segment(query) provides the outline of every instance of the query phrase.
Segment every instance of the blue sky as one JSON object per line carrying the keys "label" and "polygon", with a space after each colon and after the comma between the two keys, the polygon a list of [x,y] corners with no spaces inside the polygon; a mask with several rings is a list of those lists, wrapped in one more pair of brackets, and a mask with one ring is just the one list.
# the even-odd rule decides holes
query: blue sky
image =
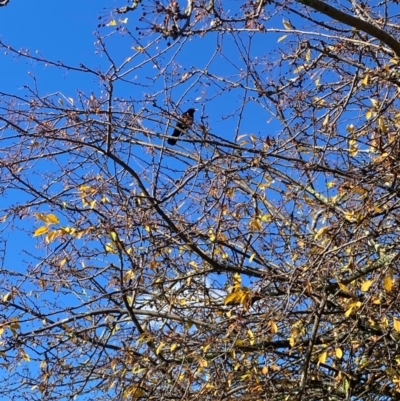
{"label": "blue sky", "polygon": [[[22,0],[10,0],[8,5],[0,9],[0,36],[1,40],[17,49],[30,49],[31,55],[37,51],[45,58],[55,61],[61,61],[72,66],[77,66],[82,63],[92,68],[109,66],[104,56],[96,53],[94,32],[98,30],[99,16],[103,16],[105,21],[111,18],[113,7],[125,4],[117,1],[104,1],[86,0],[82,2],[76,1],[53,1],[49,0],[23,2]],[[78,76],[72,72],[59,71],[55,68],[47,68],[40,63],[26,60],[16,60],[14,56],[5,57],[1,54],[0,63],[1,80],[0,85],[1,90],[13,92],[32,82],[27,73],[29,71],[36,76],[39,87],[45,94],[58,90],[72,97],[77,87],[82,90],[93,91],[101,89],[97,82],[92,81],[85,76]],[[179,73],[183,74],[193,67],[205,68],[216,47],[217,39],[215,35],[210,35],[205,38],[191,38],[180,53],[175,57],[180,66]],[[223,65],[227,73],[238,74],[241,65],[240,58],[228,35],[217,41],[223,45],[225,55],[232,49],[230,64],[218,56],[209,68],[211,73]],[[129,38],[118,34],[109,39],[110,48],[116,61],[121,61],[133,54],[131,48],[136,43]],[[274,48],[278,35],[256,38],[252,41],[260,41],[254,48],[265,54],[269,47]],[[234,98],[231,91],[229,95],[230,102],[218,102],[218,114],[229,111]],[[139,12],[122,15],[128,17],[127,27],[135,34],[136,17]],[[201,96],[200,90],[193,91],[183,100],[188,105]],[[151,53],[167,47],[167,41],[163,39],[150,49]],[[186,87],[170,92],[175,102],[180,101],[180,95]],[[128,85],[120,90],[127,96],[135,94],[135,88]],[[210,115],[216,112],[213,102],[209,102],[209,109],[205,111]],[[136,35],[141,45],[146,45],[151,38],[140,38]],[[111,27],[100,28],[102,34],[114,31]],[[149,78],[148,70],[141,75],[135,79]],[[171,52],[167,53],[165,60],[175,51],[171,45]],[[202,106],[204,97],[196,102]],[[218,125],[218,118],[213,118],[213,123]]]}
{"label": "blue sky", "polygon": [[[258,98],[256,92],[233,87],[229,88],[215,80],[211,86],[206,79],[200,78],[198,72],[206,70],[212,75],[221,75],[234,82],[241,82],[250,88],[255,88],[252,80],[241,80],[241,75],[245,72],[243,59],[249,46],[251,36],[251,56],[274,61],[278,56],[272,52],[279,46],[286,47],[288,42],[277,43],[277,39],[286,33],[280,15],[274,18],[274,25],[284,32],[250,35],[245,34],[236,36],[209,34],[204,37],[197,36],[175,42],[162,38],[152,43],[154,36],[140,37],[134,27],[141,25],[137,20],[141,10],[116,17],[129,19],[125,26],[131,33],[116,32],[114,27],[98,27],[99,23],[111,21],[113,8],[124,6],[125,2],[92,0],[78,1],[59,1],[49,0],[35,1],[11,0],[7,6],[0,8],[0,40],[16,49],[29,49],[30,54],[38,54],[51,61],[61,61],[67,65],[77,67],[82,64],[90,68],[105,71],[110,67],[107,57],[98,50],[96,31],[106,37],[107,48],[117,65],[133,55],[133,61],[125,66],[125,71],[137,66],[125,76],[125,81],[116,84],[116,96],[140,103],[147,95],[156,93],[157,105],[174,113],[177,103],[179,112],[191,107],[197,107],[196,122],[208,123],[211,133],[233,141],[236,135],[254,134],[258,137],[275,137],[279,132],[280,126],[265,109],[266,98]],[[94,75],[70,71],[14,55],[0,53],[0,91],[25,96],[27,92],[23,85],[36,86],[42,96],[57,93],[55,99],[76,98],[78,90],[89,96],[93,92],[97,98],[101,96],[103,85]],[[16,258],[22,247],[36,253],[37,240],[30,237],[36,228],[31,218],[25,227],[27,231],[10,233],[9,254]],[[161,72],[151,63],[138,67],[147,56],[131,48],[140,45],[148,48],[148,54],[153,55],[160,51],[165,53],[158,60],[161,67],[168,66]],[[263,61],[258,68],[261,77],[272,82],[288,67],[277,66],[275,71],[262,71]],[[165,118],[161,124],[156,125],[157,132],[168,135],[171,131]],[[198,71],[185,82],[178,82],[185,73]],[[219,45],[223,48],[222,54],[215,50]],[[8,197],[2,202],[19,200]],[[152,110],[153,106],[149,101],[148,107]],[[237,48],[244,50],[241,55]],[[171,85],[172,81],[179,83]],[[7,259],[8,263],[15,261]]]}
{"label": "blue sky", "polygon": [[[99,22],[110,20],[113,8],[125,4],[117,1],[96,0],[74,1],[57,1],[51,0],[33,1],[11,0],[7,6],[0,8],[0,40],[16,49],[29,49],[30,54],[54,61],[60,61],[71,66],[78,67],[81,63],[90,68],[106,70],[109,64],[105,56],[98,52],[94,33],[99,30],[103,36],[109,34],[107,45],[111,54],[118,64],[136,52],[131,48],[139,44],[145,47],[153,38],[148,37],[140,38],[134,30],[139,12],[116,17],[128,18],[127,27],[139,42],[134,41],[130,36],[114,32],[114,27],[98,28]],[[152,78],[157,72],[153,65],[148,65],[140,69],[137,69],[127,76],[127,82],[116,84],[117,93],[120,97],[143,100],[147,90],[150,94],[158,89],[157,104],[171,111],[175,111],[172,103],[165,104],[166,96],[179,105],[181,111],[193,106],[199,109],[195,117],[199,120],[201,115],[214,133],[232,139],[237,134],[255,133],[264,136],[275,134],[268,122],[270,116],[261,113],[257,103],[248,101],[238,131],[237,118],[229,114],[242,104],[242,94],[231,90],[217,96],[215,88],[195,83],[196,75],[165,93],[162,90],[167,74],[163,74],[154,82]],[[83,91],[88,97],[92,92],[97,96],[101,96],[102,84],[94,76],[69,71],[25,58],[19,58],[10,53],[2,52],[0,56],[0,91],[24,97],[27,93],[23,86],[37,86],[41,96],[58,92],[57,98],[68,97],[76,99],[77,91]],[[176,51],[179,44],[174,42],[165,54],[165,63],[173,58],[176,64],[167,71],[177,71],[178,77],[195,68],[208,70],[211,74],[216,73],[223,64],[225,76],[232,75],[232,80],[236,80],[241,71],[242,63],[232,39],[228,36],[220,37],[212,34],[204,38],[196,37],[188,39],[182,50]],[[263,54],[276,44],[277,35],[268,35],[267,44],[264,36],[257,37],[252,40],[260,42],[253,47]],[[167,50],[167,40],[163,39],[149,47],[149,53],[153,55],[160,50]],[[224,56],[218,55],[209,63],[218,43],[224,47]],[[165,123],[160,129],[162,133],[169,133]],[[139,54],[135,60],[144,59],[145,55]],[[230,60],[227,63],[226,54]],[[105,18],[100,21],[99,16]],[[135,85],[139,82],[142,86]]]}
{"label": "blue sky", "polygon": [[[134,30],[138,13],[131,13],[120,17],[128,17],[127,27],[134,37],[115,31],[113,27],[100,28],[101,35],[107,35],[107,47],[117,64],[135,54],[133,61],[125,67],[125,71],[136,65],[135,69],[128,73],[125,82],[116,85],[116,96],[141,102],[147,94],[158,93],[156,97],[158,105],[174,113],[177,102],[181,111],[193,106],[199,109],[196,115],[197,123],[202,118],[209,125],[211,132],[231,140],[237,135],[249,134],[264,137],[277,135],[279,127],[263,107],[264,99],[259,99],[255,91],[246,94],[245,108],[239,109],[243,102],[244,90],[224,87],[219,94],[218,85],[208,85],[195,74],[185,82],[178,82],[184,73],[206,69],[211,74],[221,74],[234,82],[239,81],[242,73],[243,61],[234,40],[245,50],[248,46],[248,36],[211,35],[186,39],[183,49],[179,48],[181,41],[168,45],[172,40],[161,39],[149,46],[148,53],[153,55],[160,51],[169,50],[158,60],[168,67],[161,74],[152,63],[137,67],[146,58],[143,53],[137,53],[132,47],[140,45],[145,47],[155,38],[148,37],[140,38]],[[70,1],[43,0],[39,1],[11,0],[7,6],[0,8],[0,40],[16,49],[28,49],[33,56],[36,51],[46,59],[77,67],[81,64],[93,69],[108,70],[109,64],[106,56],[97,50],[95,33],[98,29],[100,15],[109,20],[113,8],[125,4],[117,1],[80,0]],[[26,95],[25,85],[33,86],[37,84],[39,92],[42,96],[57,92],[56,98],[77,98],[77,90],[83,91],[88,97],[92,92],[99,98],[103,89],[102,84],[93,75],[68,71],[25,58],[3,53],[0,57],[0,92],[13,93],[22,97]],[[26,233],[17,231],[11,232],[6,264],[16,269],[23,269],[25,264],[20,261],[29,259],[19,253],[23,249],[33,253],[41,252],[34,246],[42,241],[31,237],[36,226],[32,226],[33,218],[25,223]],[[273,59],[272,49],[277,47],[277,39],[285,33],[278,32],[264,35],[260,34],[253,37],[251,55]],[[148,125],[165,134],[172,131],[164,120],[159,124]],[[277,67],[277,71],[267,72],[262,76],[269,76],[272,82],[286,67]],[[1,203],[20,201],[20,199],[2,198]],[[223,46],[223,55],[217,52],[213,58],[217,45]],[[284,30],[280,15],[276,25]],[[253,83],[250,79],[246,84],[253,88]],[[178,84],[170,85],[174,79]],[[164,86],[168,87],[167,92],[163,91]],[[149,102],[150,109],[154,106]]]}

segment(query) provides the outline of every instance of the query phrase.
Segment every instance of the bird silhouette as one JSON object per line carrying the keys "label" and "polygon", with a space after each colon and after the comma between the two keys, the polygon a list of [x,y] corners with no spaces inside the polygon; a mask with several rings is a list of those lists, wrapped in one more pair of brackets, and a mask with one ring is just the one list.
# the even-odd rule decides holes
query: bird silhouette
{"label": "bird silhouette", "polygon": [[[197,110],[193,108],[189,108],[186,112],[184,112],[177,123],[172,135],[173,137],[177,138],[193,124],[194,116],[194,112]],[[168,144],[172,145],[176,145],[177,139],[172,138],[168,138]]]}

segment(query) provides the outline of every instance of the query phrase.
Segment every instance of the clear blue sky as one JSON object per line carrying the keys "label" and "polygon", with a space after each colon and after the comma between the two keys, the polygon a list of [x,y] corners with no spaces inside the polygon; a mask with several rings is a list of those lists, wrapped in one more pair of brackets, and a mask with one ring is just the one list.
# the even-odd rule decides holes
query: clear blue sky
{"label": "clear blue sky", "polygon": [[[256,92],[246,92],[241,89],[235,89],[219,91],[217,79],[214,85],[204,85],[200,82],[195,83],[196,76],[177,86],[166,94],[162,89],[169,78],[168,74],[176,70],[179,77],[193,68],[206,70],[212,74],[221,75],[234,82],[239,80],[242,73],[246,71],[243,60],[246,52],[240,53],[237,49],[247,50],[249,35],[242,34],[233,38],[229,35],[211,35],[189,38],[182,49],[178,50],[180,42],[162,39],[150,47],[149,52],[153,55],[160,51],[168,50],[160,60],[166,65],[173,59],[175,64],[171,63],[166,74],[161,74],[156,80],[152,79],[160,72],[150,63],[127,75],[127,82],[117,84],[117,96],[142,100],[147,93],[159,92],[156,103],[175,112],[172,102],[165,102],[167,94],[173,102],[178,103],[181,111],[191,107],[199,109],[196,115],[197,122],[202,116],[214,134],[233,140],[235,135],[252,134],[263,137],[274,137],[280,128],[261,106],[265,99],[259,99]],[[90,68],[106,71],[110,65],[107,58],[97,51],[95,32],[108,36],[107,47],[118,64],[136,52],[131,48],[139,45],[146,46],[154,37],[139,37],[135,27],[141,24],[136,20],[141,14],[141,10],[122,15],[116,15],[116,19],[128,17],[126,26],[132,33],[137,42],[127,35],[116,33],[114,27],[98,27],[100,22],[108,22],[113,16],[113,8],[127,5],[126,1],[106,0],[40,0],[34,1],[10,0],[7,6],[0,8],[0,40],[16,49],[29,49],[30,54],[38,53],[48,60],[61,61],[68,65],[78,67],[81,63]],[[0,91],[25,96],[24,85],[34,86],[33,75],[41,95],[59,92],[66,97],[76,98],[78,89],[89,95],[93,93],[99,96],[103,88],[101,83],[89,74],[79,73],[51,66],[47,67],[42,63],[0,52]],[[286,46],[285,41],[277,43],[277,39],[286,33],[280,14],[273,23],[284,32],[253,35],[251,40],[252,56],[272,58],[276,57],[271,50],[279,46]],[[26,226],[27,233],[17,232],[11,233],[8,254],[19,261],[21,246],[35,252],[36,241],[31,236],[36,227]],[[264,77],[277,78],[280,72],[279,67],[276,72],[265,72]],[[209,62],[219,45],[223,47],[223,54],[218,53],[210,65]],[[140,58],[144,59],[147,55],[141,54],[127,68],[137,65]],[[251,78],[245,85],[255,88]],[[0,202],[12,202],[16,199],[4,199]],[[164,134],[169,132],[165,123]],[[7,263],[16,262],[8,257]],[[181,1],[181,8],[187,3]],[[33,224],[31,219],[25,224]],[[245,102],[245,108],[239,108]]]}
{"label": "clear blue sky", "polygon": [[[48,60],[59,61],[71,66],[77,66],[81,63],[90,68],[106,70],[109,66],[106,56],[97,52],[94,32],[98,30],[99,16],[107,17],[111,15],[113,8],[128,4],[122,1],[96,0],[76,0],[72,1],[50,0],[10,0],[7,6],[0,8],[0,40],[16,49],[28,49],[33,56],[37,52]],[[168,92],[173,102],[180,102],[180,111],[193,106],[199,109],[196,119],[203,116],[214,134],[233,140],[236,134],[254,134],[265,137],[269,135],[273,137],[279,127],[269,122],[271,116],[250,99],[243,110],[242,120],[238,123],[239,108],[243,102],[244,91],[228,90],[218,94],[218,87],[202,86],[201,81],[193,85],[195,79],[191,79]],[[23,97],[26,93],[25,85],[34,86],[33,75],[36,79],[40,95],[59,92],[68,97],[76,98],[78,88],[89,96],[92,92],[99,96],[102,89],[101,83],[89,74],[76,73],[55,67],[46,67],[43,63],[2,53],[0,57],[0,92],[12,93]],[[171,65],[167,71],[177,68],[180,76],[193,68],[206,69],[212,74],[217,72],[237,82],[244,64],[232,39],[227,35],[218,38],[212,34],[204,38],[197,37],[190,39],[174,58],[175,68]],[[168,75],[161,74],[153,83],[153,77],[159,72],[150,64],[127,75],[127,83],[120,83],[116,89],[119,97],[143,99],[147,90],[151,93],[159,91],[156,103],[174,112],[172,103],[165,103],[166,94],[162,90]],[[32,232],[39,226],[32,227],[32,218],[25,223],[26,233],[16,231],[10,234],[6,264],[13,269],[23,269],[27,257],[21,255],[22,248],[33,253],[38,252],[35,246],[38,240],[32,238]],[[119,63],[136,52],[131,47],[139,45],[130,38],[119,33],[113,34],[114,27],[104,27],[100,29],[102,35],[109,33],[108,45],[114,59]],[[276,45],[278,37],[283,34],[257,35],[253,40],[253,51],[259,51],[260,57],[265,55]],[[116,17],[121,18],[129,17],[127,26],[133,34],[139,12]],[[163,39],[149,49],[152,54],[167,48],[167,41]],[[168,64],[180,44],[173,44],[165,55],[164,62]],[[208,63],[219,43],[224,47],[224,56],[217,55],[212,63]],[[1,198],[0,208],[7,202],[14,202],[20,199]],[[150,39],[136,37],[142,46],[146,46]],[[242,38],[245,49],[247,38],[245,34]],[[259,101],[257,94],[253,92],[253,96]],[[253,86],[251,80],[248,85]]]}
{"label": "clear blue sky", "polygon": [[[45,58],[55,61],[61,61],[71,65],[78,65],[82,63],[92,66],[99,65],[99,56],[95,54],[95,38],[93,34],[99,22],[98,15],[108,15],[117,2],[104,0],[65,1],[55,0],[26,1],[22,0],[11,0],[6,7],[0,7],[0,40],[5,43],[17,49],[29,49],[31,55],[38,51]],[[2,51],[0,55],[0,91],[21,96],[25,95],[24,85],[33,86],[32,76],[36,77],[39,90],[43,95],[58,91],[63,92],[67,96],[75,96],[77,87],[88,92],[100,90],[98,84],[87,76],[69,73],[54,67],[46,67],[41,63],[17,57]],[[20,252],[21,248],[25,248],[30,251],[34,251],[35,242],[32,238],[31,231],[27,233],[16,231],[9,235],[7,263],[17,266],[16,262],[20,263],[22,256]],[[21,199],[3,198],[0,203],[19,201]],[[34,227],[26,227],[32,231]]]}
{"label": "clear blue sky", "polygon": [[[0,40],[16,49],[29,49],[30,55],[38,53],[48,60],[61,61],[70,66],[77,66],[81,63],[93,69],[100,68],[105,70],[110,66],[105,56],[97,52],[95,32],[100,31],[102,35],[112,34],[107,43],[111,53],[117,62],[121,62],[136,52],[131,48],[140,44],[145,47],[152,38],[136,36],[138,43],[127,37],[118,33],[113,35],[114,27],[97,28],[100,22],[99,15],[104,21],[111,20],[113,8],[124,6],[126,2],[102,0],[67,1],[55,0],[40,0],[34,1],[10,0],[7,6],[0,8]],[[47,67],[42,63],[2,52],[0,56],[0,91],[25,96],[24,85],[34,86],[33,75],[41,95],[59,92],[68,97],[75,98],[78,89],[89,95],[93,92],[98,96],[103,88],[93,76],[53,67]],[[237,115],[225,118],[224,114],[233,113],[243,102],[243,93],[237,94],[234,90],[225,92],[216,96],[216,89],[197,84],[187,92],[185,92],[193,82],[193,78],[168,93],[173,102],[180,102],[180,110],[193,106],[198,108],[197,119],[202,115],[210,126],[212,131],[223,137],[234,138],[237,126]],[[196,37],[190,39],[174,58],[178,66],[178,74],[182,74],[194,67],[207,70],[213,73],[222,67],[224,76],[232,75],[232,79],[236,81],[243,63],[235,45],[228,36],[217,39],[216,35],[210,35],[204,38]],[[164,76],[153,82],[152,77],[158,73],[152,64],[137,70],[127,77],[129,82],[117,85],[118,96],[142,100],[146,91],[152,92],[160,90],[157,103],[165,108],[165,95],[162,91],[164,83]],[[268,121],[270,116],[266,114],[254,103],[248,102],[243,114],[239,134],[248,133],[265,136],[274,134]],[[253,39],[253,49],[259,49],[261,55],[267,54],[268,50],[276,45],[278,35],[259,35]],[[116,18],[128,18],[127,28],[136,35],[137,19],[141,11],[116,16]],[[226,58],[217,56],[210,66],[208,63],[216,48],[217,43],[222,44]],[[151,47],[150,52],[154,53],[167,48],[167,42],[174,42],[162,39],[159,43]],[[168,62],[178,49],[175,43],[166,54],[164,60]],[[136,81],[147,86],[136,86]],[[169,110],[174,111],[173,106],[169,105]]]}
{"label": "clear blue sky", "polygon": [[[210,74],[217,73],[235,82],[239,81],[241,74],[246,75],[243,58],[248,45],[249,35],[245,34],[239,36],[210,34],[203,38],[195,37],[188,39],[183,49],[178,51],[181,40],[170,47],[163,57],[159,59],[163,66],[169,66],[161,75],[152,63],[137,68],[126,76],[126,81],[117,85],[116,96],[141,100],[146,94],[158,92],[157,103],[173,112],[174,108],[173,102],[178,103],[181,111],[193,106],[199,109],[196,120],[203,117],[213,133],[233,140],[236,134],[254,134],[261,137],[276,136],[279,126],[262,106],[265,99],[259,99],[255,92],[234,88],[218,91],[218,80],[208,86],[194,77],[165,93],[162,88],[167,85],[173,71],[179,76],[192,69],[206,69]],[[0,40],[18,49],[29,49],[31,55],[38,51],[44,58],[54,61],[61,61],[68,65],[77,66],[81,63],[92,69],[107,70],[109,65],[106,56],[96,51],[94,32],[98,30],[99,16],[110,17],[113,9],[128,4],[123,0],[10,0],[8,6],[0,8]],[[43,95],[59,92],[67,97],[76,98],[78,90],[100,96],[103,85],[90,74],[78,73],[45,65],[25,58],[19,58],[3,52],[0,56],[0,91],[25,96],[24,85],[34,86],[32,76],[36,77],[39,93]],[[99,29],[102,35],[111,35],[107,40],[108,48],[117,64],[134,54],[133,46],[146,46],[152,37],[138,38],[135,28],[140,11],[116,17],[128,19],[127,27],[139,42],[120,32],[116,32],[112,26]],[[6,268],[23,270],[26,257],[20,253],[23,248],[31,253],[40,252],[34,246],[42,240],[33,239],[32,234],[35,228],[32,224],[33,219],[26,219],[26,233],[16,231],[10,234],[10,241],[7,251]],[[277,39],[285,33],[256,34],[252,40],[252,56],[271,58],[278,57],[271,52],[273,48],[288,46],[289,39],[278,44]],[[278,65],[271,70],[262,72],[262,61],[257,68],[264,79],[275,79],[288,69],[289,60],[283,68]],[[163,39],[149,47],[149,53],[153,55],[167,48],[167,41]],[[217,54],[211,65],[207,65],[218,44],[223,46],[223,54]],[[125,70],[145,59],[146,55],[141,53]],[[15,202],[20,200],[2,197],[0,201],[0,209],[8,202]],[[281,13],[273,25],[284,30]],[[291,17],[291,23],[299,28],[304,24]],[[352,112],[361,119],[365,116],[357,110]],[[319,14],[311,13],[313,18],[324,20]],[[250,87],[255,87],[251,79],[246,84]],[[234,5],[242,3],[232,0],[226,0]],[[162,133],[169,132],[165,123]],[[287,79],[294,75],[293,71],[287,74]],[[181,0],[181,7],[185,6],[186,1]],[[170,96],[171,102],[166,101],[166,96]],[[238,49],[244,50],[241,55]],[[240,110],[242,104],[247,105]]]}

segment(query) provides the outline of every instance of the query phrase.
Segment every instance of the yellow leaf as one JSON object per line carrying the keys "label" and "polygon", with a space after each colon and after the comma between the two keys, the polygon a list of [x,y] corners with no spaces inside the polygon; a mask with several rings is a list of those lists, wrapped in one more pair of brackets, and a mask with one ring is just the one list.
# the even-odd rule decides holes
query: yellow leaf
{"label": "yellow leaf", "polygon": [[249,329],[248,328],[247,333],[250,339],[250,345],[253,345],[255,341],[254,338],[254,333]]}
{"label": "yellow leaf", "polygon": [[378,108],[379,104],[377,100],[372,98],[370,98],[370,100],[374,108]]}
{"label": "yellow leaf", "polygon": [[110,21],[107,25],[106,23],[106,26],[116,26],[117,25],[116,20],[114,20]]}
{"label": "yellow leaf", "polygon": [[250,264],[253,260],[255,256],[255,253],[254,253],[250,256],[249,261]]}
{"label": "yellow leaf", "polygon": [[345,317],[349,317],[351,315],[353,308],[354,307],[350,307],[350,308],[346,310],[345,315]]}
{"label": "yellow leaf", "polygon": [[395,318],[393,318],[393,323],[394,329],[398,332],[400,332],[400,320],[398,320]]}
{"label": "yellow leaf", "polygon": [[387,133],[388,131],[388,129],[385,123],[385,121],[383,117],[379,117],[378,120],[378,125],[382,132],[383,133]]}
{"label": "yellow leaf", "polygon": [[114,370],[116,369],[118,363],[118,359],[114,358],[113,358],[110,363],[110,367]]}
{"label": "yellow leaf", "polygon": [[279,38],[277,42],[278,43],[284,40],[288,35],[284,35],[280,37]]}
{"label": "yellow leaf", "polygon": [[284,19],[282,21],[285,28],[289,30],[290,29],[292,29],[292,26],[290,22]]}
{"label": "yellow leaf", "polygon": [[126,19],[119,19],[119,21],[120,23],[125,24],[128,22],[128,18],[124,18]]}
{"label": "yellow leaf", "polygon": [[242,280],[241,275],[238,273],[234,273],[233,277],[233,281],[235,285],[240,284]]}
{"label": "yellow leaf", "polygon": [[81,230],[76,232],[76,237],[77,239],[81,239],[87,232],[87,230]]}
{"label": "yellow leaf", "polygon": [[170,347],[170,351],[172,352],[177,348],[177,344],[175,343],[173,343]]}
{"label": "yellow leaf", "polygon": [[239,304],[242,297],[243,297],[244,293],[243,291],[238,291],[230,294],[225,298],[224,303],[225,305],[232,304]]}
{"label": "yellow leaf", "polygon": [[29,355],[24,352],[25,351],[21,351],[21,353],[23,360],[29,362],[30,360],[30,359]]}
{"label": "yellow leaf", "polygon": [[3,301],[4,302],[8,302],[12,300],[12,294],[10,291],[9,293],[5,294],[2,299]]}
{"label": "yellow leaf", "polygon": [[249,221],[249,226],[252,231],[261,231],[262,229],[262,225],[260,221],[256,216]]}
{"label": "yellow leaf", "polygon": [[262,372],[264,375],[268,374],[268,367],[266,366],[264,366],[262,370]]}
{"label": "yellow leaf", "polygon": [[12,323],[9,327],[14,330],[20,329],[20,325],[17,319],[16,318],[12,318]]}
{"label": "yellow leaf", "polygon": [[44,234],[48,232],[48,228],[47,226],[43,226],[39,228],[34,232],[33,237],[39,236]]}
{"label": "yellow leaf", "polygon": [[327,358],[327,351],[325,351],[321,353],[318,358],[319,363],[325,363]]}
{"label": "yellow leaf", "polygon": [[366,87],[368,84],[369,80],[369,76],[367,73],[362,80],[361,83],[363,87]]}
{"label": "yellow leaf", "polygon": [[350,140],[349,141],[349,152],[351,156],[356,156],[358,152],[358,146],[356,140],[352,139]]}
{"label": "yellow leaf", "polygon": [[321,237],[325,236],[325,235],[328,231],[329,227],[325,227],[327,226],[320,228],[316,234],[315,233],[314,239],[316,240],[320,238]]}
{"label": "yellow leaf", "polygon": [[310,61],[311,57],[311,49],[308,49],[306,53],[306,60],[309,61]]}
{"label": "yellow leaf", "polygon": [[110,237],[112,240],[112,241],[116,242],[118,240],[118,236],[116,232],[115,231],[111,231],[110,233]]}
{"label": "yellow leaf", "polygon": [[226,191],[228,197],[232,199],[234,196],[235,192],[235,188],[231,187]]}
{"label": "yellow leaf", "polygon": [[269,323],[271,328],[271,332],[274,334],[276,334],[278,332],[278,328],[277,324],[273,321],[271,320]]}
{"label": "yellow leaf", "polygon": [[326,105],[326,101],[325,100],[318,97],[314,97],[313,101],[316,106],[323,107]]}
{"label": "yellow leaf", "polygon": [[350,316],[351,312],[352,312],[353,308],[358,308],[363,304],[359,301],[355,301],[357,302],[351,302],[349,306],[349,309],[345,312],[345,316],[347,317]]}
{"label": "yellow leaf", "polygon": [[158,355],[161,351],[163,348],[165,344],[164,342],[161,342],[156,350],[156,355]]}
{"label": "yellow leaf", "polygon": [[133,384],[135,385],[131,385],[126,388],[123,393],[123,398],[126,398],[131,397],[131,399],[136,399],[145,396],[145,392],[140,388],[138,384]]}
{"label": "yellow leaf", "polygon": [[353,147],[357,146],[357,141],[355,139],[351,139],[350,138],[349,143],[350,148],[355,148]]}
{"label": "yellow leaf", "polygon": [[265,215],[261,216],[261,221],[265,222],[269,222],[273,219],[272,218],[271,214],[263,214]]}
{"label": "yellow leaf", "polygon": [[54,239],[58,237],[59,232],[58,230],[54,230],[56,231],[49,232],[47,236],[46,235],[45,240],[47,243],[51,243]]}
{"label": "yellow leaf", "polygon": [[385,276],[384,279],[384,289],[388,292],[390,292],[392,290],[393,286],[393,279],[391,277],[387,276]]}
{"label": "yellow leaf", "polygon": [[44,222],[46,222],[46,218],[44,214],[42,213],[35,213],[36,218],[43,221]]}
{"label": "yellow leaf", "polygon": [[209,232],[209,237],[211,242],[214,242],[216,239],[216,237],[212,229],[210,229]]}
{"label": "yellow leaf", "polygon": [[[127,296],[126,298],[128,303],[128,305],[132,306],[133,304],[133,300],[135,299],[131,296]],[[117,326],[118,328],[118,325]]]}
{"label": "yellow leaf", "polygon": [[343,350],[342,352],[341,348],[337,348],[335,349],[336,357],[340,359],[341,359],[343,355]]}
{"label": "yellow leaf", "polygon": [[298,66],[296,69],[295,67],[294,73],[298,73],[304,69],[304,67],[305,66],[302,65]]}
{"label": "yellow leaf", "polygon": [[367,111],[366,115],[366,119],[368,120],[372,117],[373,113],[371,109]]}
{"label": "yellow leaf", "polygon": [[368,291],[373,282],[373,280],[366,280],[368,281],[364,281],[361,286],[361,291],[366,292]]}
{"label": "yellow leaf", "polygon": [[355,212],[352,210],[348,210],[350,211],[345,212],[344,216],[346,220],[351,221],[349,222],[354,222],[355,220]]}
{"label": "yellow leaf", "polygon": [[48,223],[55,224],[59,224],[59,221],[57,217],[53,214],[49,214],[46,216],[46,220]]}
{"label": "yellow leaf", "polygon": [[329,120],[329,114],[327,114],[322,124],[324,126],[326,126],[328,124]]}
{"label": "yellow leaf", "polygon": [[207,360],[203,359],[200,359],[199,362],[199,366],[203,368],[203,367],[207,367],[208,365],[208,364]]}
{"label": "yellow leaf", "polygon": [[67,227],[62,227],[61,230],[62,233],[65,234],[73,235],[76,231],[76,229],[75,228]]}
{"label": "yellow leaf", "polygon": [[115,248],[111,243],[107,243],[105,247],[106,251],[106,252],[110,253],[114,253],[116,252]]}
{"label": "yellow leaf", "polygon": [[79,189],[82,193],[81,196],[84,196],[90,194],[94,194],[96,193],[96,189],[90,186],[85,185],[81,185],[79,188]]}
{"label": "yellow leaf", "polygon": [[129,270],[125,273],[125,274],[123,278],[124,282],[128,281],[129,280],[133,280],[135,276],[135,274],[131,269]]}

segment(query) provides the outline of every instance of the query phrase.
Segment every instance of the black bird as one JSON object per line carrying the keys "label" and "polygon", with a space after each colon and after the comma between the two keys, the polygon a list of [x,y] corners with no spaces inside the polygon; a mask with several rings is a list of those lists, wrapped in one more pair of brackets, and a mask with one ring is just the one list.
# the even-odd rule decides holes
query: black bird
{"label": "black bird", "polygon": [[3,6],[8,5],[6,4],[10,1],[8,0],[1,0],[0,3],[0,7]]}
{"label": "black bird", "polygon": [[[174,131],[173,132],[172,136],[177,138],[193,124],[194,116],[194,112],[197,110],[193,108],[189,108],[186,112],[184,112],[176,125],[176,127]],[[175,145],[178,139],[168,138],[168,144],[173,145]]]}

